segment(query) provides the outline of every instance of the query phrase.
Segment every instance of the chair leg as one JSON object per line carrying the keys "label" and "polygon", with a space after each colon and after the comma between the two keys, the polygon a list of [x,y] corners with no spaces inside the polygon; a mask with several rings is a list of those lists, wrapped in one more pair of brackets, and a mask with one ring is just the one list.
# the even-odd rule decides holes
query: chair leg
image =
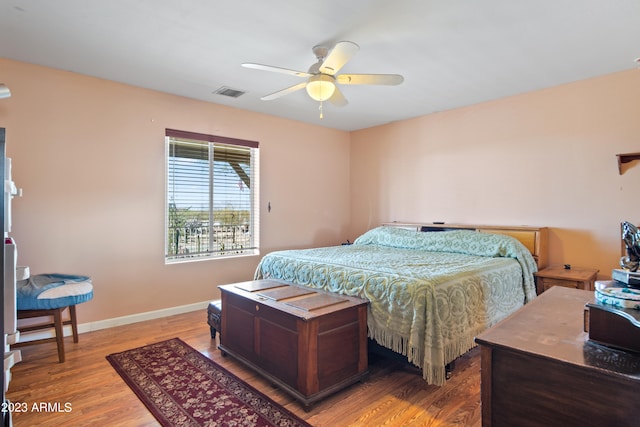
{"label": "chair leg", "polygon": [[56,341],[59,360],[62,364],[65,360],[64,335],[64,325],[71,325],[72,329],[74,343],[78,343],[79,339],[78,334],[76,310],[75,304],[69,307],[69,320],[63,320],[63,314],[66,307],[54,309],[32,310],[18,310],[17,315],[17,319],[23,319],[39,317],[53,317],[53,323],[46,323],[22,327],[17,328],[21,332],[27,332],[40,330],[54,328],[56,337],[40,339],[24,342],[19,342],[13,345],[18,347],[35,344]]}
{"label": "chair leg", "polygon": [[71,305],[73,306],[69,306],[71,325],[72,326],[73,340],[74,344],[79,342],[78,333],[77,323],[76,310],[76,305]]}
{"label": "chair leg", "polygon": [[56,333],[56,338],[59,360],[60,363],[64,363],[65,359],[64,339],[63,326],[62,312],[64,308],[58,309],[53,310],[54,324],[55,329]]}

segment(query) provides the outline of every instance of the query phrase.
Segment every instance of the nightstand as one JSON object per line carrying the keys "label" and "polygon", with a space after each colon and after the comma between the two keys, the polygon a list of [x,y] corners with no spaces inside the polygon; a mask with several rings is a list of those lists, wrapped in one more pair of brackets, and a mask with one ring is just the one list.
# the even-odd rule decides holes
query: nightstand
{"label": "nightstand", "polygon": [[553,286],[560,286],[578,289],[589,290],[594,290],[594,283],[599,270],[586,268],[574,267],[566,269],[562,266],[551,266],[539,271],[535,273],[536,281],[536,286],[538,295]]}

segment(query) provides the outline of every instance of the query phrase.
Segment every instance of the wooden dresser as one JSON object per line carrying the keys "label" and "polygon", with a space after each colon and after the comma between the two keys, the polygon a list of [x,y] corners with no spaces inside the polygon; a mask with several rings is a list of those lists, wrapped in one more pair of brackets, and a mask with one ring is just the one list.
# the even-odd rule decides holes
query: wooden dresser
{"label": "wooden dresser", "polygon": [[367,309],[368,301],[353,297],[329,293],[273,280],[258,280],[220,286],[222,307],[220,350],[234,357],[251,367],[300,401],[308,409],[316,401],[364,378],[368,373],[367,340]]}
{"label": "wooden dresser", "polygon": [[585,331],[584,312],[586,303],[593,302],[593,292],[556,286],[551,288],[513,315],[478,336],[475,341],[481,346],[481,390],[483,426],[640,426],[640,354],[612,349],[590,342]]}

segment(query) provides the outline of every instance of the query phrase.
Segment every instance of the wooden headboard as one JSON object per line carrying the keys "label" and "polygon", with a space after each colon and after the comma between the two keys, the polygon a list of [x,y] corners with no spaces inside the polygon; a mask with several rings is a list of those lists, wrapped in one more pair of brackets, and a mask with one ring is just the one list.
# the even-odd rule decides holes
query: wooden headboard
{"label": "wooden headboard", "polygon": [[441,231],[463,229],[487,233],[508,235],[520,241],[531,253],[537,265],[539,270],[547,266],[548,259],[547,255],[548,235],[548,229],[544,227],[516,226],[497,226],[443,223],[410,223],[390,222],[382,225],[426,232],[433,231]]}

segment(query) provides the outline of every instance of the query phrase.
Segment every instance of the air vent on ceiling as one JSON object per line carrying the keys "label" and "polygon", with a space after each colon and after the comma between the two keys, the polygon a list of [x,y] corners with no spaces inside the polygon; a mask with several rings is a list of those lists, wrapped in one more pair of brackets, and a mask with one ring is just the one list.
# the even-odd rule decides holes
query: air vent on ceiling
{"label": "air vent on ceiling", "polygon": [[229,97],[236,98],[240,97],[242,95],[246,93],[243,91],[226,87],[223,86],[214,92],[216,94]]}

